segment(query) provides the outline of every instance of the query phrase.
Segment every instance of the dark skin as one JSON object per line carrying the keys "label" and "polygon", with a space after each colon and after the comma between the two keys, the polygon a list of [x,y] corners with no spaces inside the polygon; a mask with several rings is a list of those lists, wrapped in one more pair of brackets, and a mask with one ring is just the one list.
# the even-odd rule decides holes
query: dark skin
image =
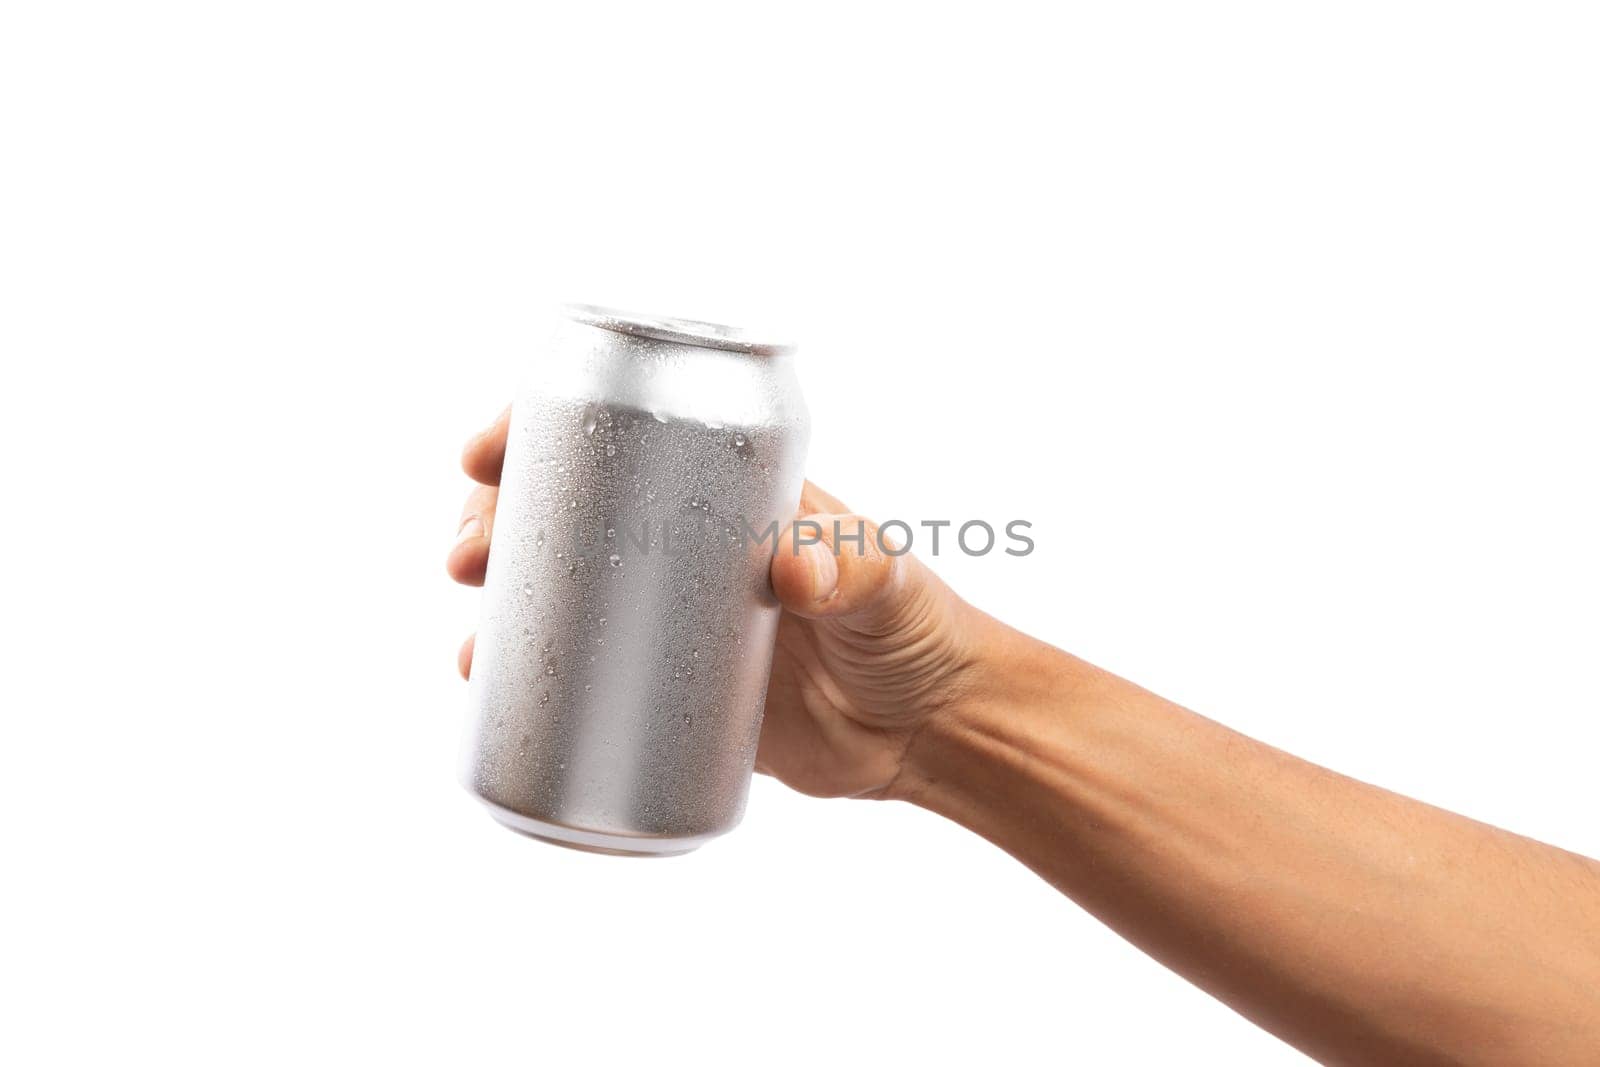
{"label": "dark skin", "polygon": [[[1332,1063],[1600,1064],[1600,863],[1350,779],[1268,747],[1006,626],[964,602],[912,555],[884,555],[873,535],[832,548],[833,520],[852,533],[860,516],[808,482],[799,513],[824,529],[824,546],[772,557],[771,585],[783,605],[757,767],[805,794],[906,800],[949,817],[1004,848],[1153,957],[1306,1053]],[[504,414],[467,444],[462,465],[475,482],[447,565],[453,579],[483,584],[509,416]],[[471,671],[471,638],[458,659],[464,676]]]}

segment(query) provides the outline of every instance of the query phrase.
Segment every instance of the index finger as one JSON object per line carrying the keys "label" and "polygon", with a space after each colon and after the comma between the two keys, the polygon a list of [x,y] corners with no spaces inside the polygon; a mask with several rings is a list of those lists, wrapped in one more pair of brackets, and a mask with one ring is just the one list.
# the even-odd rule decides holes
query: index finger
{"label": "index finger", "polygon": [[851,511],[841,501],[810,481],[806,479],[803,483],[798,515],[805,515],[818,512],[845,513]]}
{"label": "index finger", "polygon": [[504,461],[511,409],[509,405],[497,417],[491,425],[470,439],[464,447],[461,461],[463,469],[473,480],[485,485],[497,486],[500,481]]}

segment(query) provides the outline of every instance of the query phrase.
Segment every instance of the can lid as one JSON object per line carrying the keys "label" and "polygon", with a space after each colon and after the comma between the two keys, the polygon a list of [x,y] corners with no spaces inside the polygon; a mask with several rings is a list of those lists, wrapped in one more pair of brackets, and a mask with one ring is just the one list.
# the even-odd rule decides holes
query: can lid
{"label": "can lid", "polygon": [[629,312],[587,304],[566,304],[561,307],[562,314],[573,321],[619,333],[663,341],[758,355],[781,355],[793,352],[795,346],[759,340],[739,328],[685,319]]}

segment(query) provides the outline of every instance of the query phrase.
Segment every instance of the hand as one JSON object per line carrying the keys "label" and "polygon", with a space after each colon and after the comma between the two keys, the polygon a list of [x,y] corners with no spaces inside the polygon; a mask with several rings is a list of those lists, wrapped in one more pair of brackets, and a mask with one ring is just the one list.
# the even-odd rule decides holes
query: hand
{"label": "hand", "polygon": [[[893,796],[909,744],[921,728],[976,691],[981,635],[998,625],[965,603],[912,555],[889,556],[879,548],[877,527],[808,482],[804,487],[798,517],[818,524],[824,542],[798,548],[790,528],[781,534],[771,567],[772,589],[783,604],[756,767],[804,793],[819,796]],[[465,445],[462,467],[477,483],[467,499],[457,540],[446,561],[450,576],[465,585],[483,584],[509,424],[509,410]],[[470,673],[474,638],[467,638],[457,659],[464,678]],[[856,544],[857,523],[864,524],[863,545]],[[834,553],[836,522],[842,548]]]}

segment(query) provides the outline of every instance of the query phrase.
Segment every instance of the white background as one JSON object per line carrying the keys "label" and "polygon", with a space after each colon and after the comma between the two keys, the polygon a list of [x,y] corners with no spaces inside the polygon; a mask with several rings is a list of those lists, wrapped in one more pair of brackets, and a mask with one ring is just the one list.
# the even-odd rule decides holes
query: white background
{"label": "white background", "polygon": [[1299,1057],[1128,947],[1001,853],[909,806],[804,799],[760,780],[743,828],[686,859],[634,863],[542,847],[497,828],[452,780],[463,696],[453,659],[477,606],[441,569],[466,486],[458,445],[503,404],[547,300],[578,299],[793,331],[815,422],[811,476],[857,508],[882,517],[1032,519],[1034,556],[933,561],[957,588],[990,612],[1249,733],[1352,774],[1590,854],[1600,853],[1597,507],[1600,39],[1587,4],[586,5],[274,3],[8,4],[0,15],[0,447],[4,520],[0,1057],[10,1062],[657,1062],[944,1062],[1295,1063]]}

